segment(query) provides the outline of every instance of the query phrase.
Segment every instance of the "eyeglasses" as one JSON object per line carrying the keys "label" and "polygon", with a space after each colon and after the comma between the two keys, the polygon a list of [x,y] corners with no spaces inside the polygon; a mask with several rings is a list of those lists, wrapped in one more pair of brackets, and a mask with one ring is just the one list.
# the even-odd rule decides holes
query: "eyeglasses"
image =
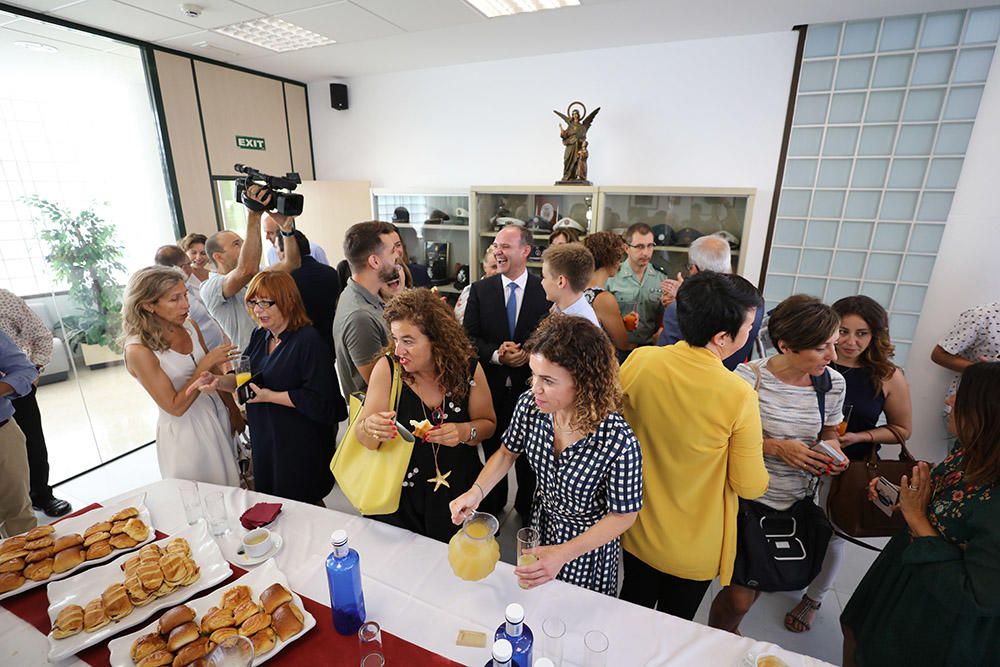
{"label": "eyeglasses", "polygon": [[258,308],[267,309],[275,305],[276,301],[267,299],[253,299],[246,302],[246,303],[249,308],[254,309]]}
{"label": "eyeglasses", "polygon": [[632,248],[636,250],[652,250],[656,247],[655,244],[627,244]]}

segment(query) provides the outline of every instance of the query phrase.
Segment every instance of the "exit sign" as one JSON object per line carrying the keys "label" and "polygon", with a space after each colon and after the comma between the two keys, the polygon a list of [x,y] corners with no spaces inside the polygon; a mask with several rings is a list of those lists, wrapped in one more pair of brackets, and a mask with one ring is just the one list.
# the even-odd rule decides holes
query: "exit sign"
{"label": "exit sign", "polygon": [[265,141],[263,138],[236,135],[236,143],[238,148],[250,150],[266,150]]}

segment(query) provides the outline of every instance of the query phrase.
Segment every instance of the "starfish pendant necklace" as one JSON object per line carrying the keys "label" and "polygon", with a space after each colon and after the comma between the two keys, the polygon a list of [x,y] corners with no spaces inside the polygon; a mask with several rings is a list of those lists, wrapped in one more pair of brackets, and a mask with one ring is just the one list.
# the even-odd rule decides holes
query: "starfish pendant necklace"
{"label": "starfish pendant necklace", "polygon": [[[442,485],[450,489],[450,484],[447,480],[452,471],[442,474],[438,461],[439,444],[431,443],[434,458],[435,476],[427,480],[428,483],[434,485],[433,491],[436,493]],[[432,411],[432,417],[435,425],[440,425],[447,416],[440,407]],[[425,420],[427,416],[426,408],[421,400],[421,406],[424,412]]]}

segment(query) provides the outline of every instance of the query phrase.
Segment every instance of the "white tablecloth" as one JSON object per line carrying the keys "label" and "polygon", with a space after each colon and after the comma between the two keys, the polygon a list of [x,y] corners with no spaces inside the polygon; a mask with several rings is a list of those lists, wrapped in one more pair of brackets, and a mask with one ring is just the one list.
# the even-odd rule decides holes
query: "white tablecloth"
{"label": "white tablecloth", "polygon": [[[503,619],[504,607],[512,601],[522,604],[539,646],[543,619],[558,615],[567,625],[564,647],[565,665],[582,664],[583,636],[588,630],[600,630],[610,638],[607,667],[650,665],[705,665],[737,667],[748,652],[770,650],[779,654],[792,667],[811,667],[828,663],[780,649],[772,644],[739,637],[557,581],[526,591],[519,588],[511,565],[499,562],[495,571],[483,581],[471,583],[459,579],[450,571],[445,544],[377,522],[327,509],[234,488],[199,484],[202,497],[214,491],[224,492],[232,531],[218,539],[226,558],[239,565],[235,551],[244,532],[237,519],[251,505],[263,501],[283,503],[283,510],[271,528],[284,536],[284,546],[274,559],[297,592],[329,605],[324,563],[331,549],[329,539],[335,529],[346,529],[351,547],[360,553],[368,619],[378,621],[386,631],[461,663],[479,667],[489,659],[488,650],[455,646],[459,629],[479,630],[490,636]],[[0,665],[45,665],[48,646],[45,637],[5,609],[0,609]],[[121,495],[122,499],[144,492],[155,528],[171,535],[187,525],[176,481],[165,480]],[[74,659],[63,664],[76,666],[85,664]],[[330,618],[317,618],[318,623],[331,623]]]}

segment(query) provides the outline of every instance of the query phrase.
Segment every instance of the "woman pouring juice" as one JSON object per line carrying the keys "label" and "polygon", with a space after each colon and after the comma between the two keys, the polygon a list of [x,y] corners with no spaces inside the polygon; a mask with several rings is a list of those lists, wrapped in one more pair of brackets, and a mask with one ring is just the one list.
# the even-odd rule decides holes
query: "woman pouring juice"
{"label": "woman pouring juice", "polygon": [[617,595],[620,535],[631,526],[642,503],[642,467],[639,443],[619,412],[622,399],[614,351],[606,335],[586,319],[557,314],[546,319],[524,345],[533,374],[531,388],[520,397],[499,450],[491,456],[471,488],[450,503],[453,523],[460,524],[475,511],[484,496],[505,476],[518,456],[525,454],[538,479],[531,524],[540,532],[540,546],[530,551],[538,560],[514,569],[521,585],[529,589],[556,578],[610,595]]}

